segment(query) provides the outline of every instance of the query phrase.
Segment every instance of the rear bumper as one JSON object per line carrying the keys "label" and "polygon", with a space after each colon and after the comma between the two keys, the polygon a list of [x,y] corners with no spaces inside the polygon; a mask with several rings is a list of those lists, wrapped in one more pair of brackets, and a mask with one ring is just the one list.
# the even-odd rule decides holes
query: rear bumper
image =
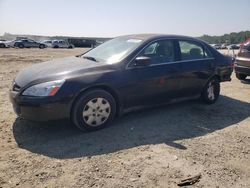
{"label": "rear bumper", "polygon": [[70,110],[71,104],[70,100],[66,99],[56,100],[51,100],[49,101],[43,98],[43,99],[34,98],[22,96],[19,96],[17,92],[11,91],[10,90],[9,97],[11,102],[13,106],[13,108],[15,112],[18,116],[28,120],[37,121],[46,121],[62,119],[69,118],[70,116]]}

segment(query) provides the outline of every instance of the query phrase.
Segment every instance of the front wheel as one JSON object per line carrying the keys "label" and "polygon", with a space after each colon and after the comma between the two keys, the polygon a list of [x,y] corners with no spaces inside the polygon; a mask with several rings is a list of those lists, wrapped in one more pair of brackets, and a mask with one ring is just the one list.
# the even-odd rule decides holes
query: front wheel
{"label": "front wheel", "polygon": [[82,95],[76,102],[73,108],[72,113],[72,118],[73,122],[80,130],[84,130],[91,131],[100,129],[106,126],[110,123],[111,123],[114,117],[115,117],[116,109],[116,104],[114,99],[112,95],[107,92],[103,90],[92,90]]}
{"label": "front wheel", "polygon": [[6,47],[5,44],[0,44],[0,48],[5,48]]}
{"label": "front wheel", "polygon": [[44,49],[45,47],[45,45],[41,44],[39,46],[40,49]]}
{"label": "front wheel", "polygon": [[220,92],[220,83],[218,79],[217,78],[213,78],[211,79],[210,79],[203,89],[202,94],[201,92],[201,97],[202,101],[208,104],[212,104],[216,102],[219,96]]}
{"label": "front wheel", "polygon": [[236,77],[240,80],[245,80],[247,76],[243,74],[237,73],[236,72]]}

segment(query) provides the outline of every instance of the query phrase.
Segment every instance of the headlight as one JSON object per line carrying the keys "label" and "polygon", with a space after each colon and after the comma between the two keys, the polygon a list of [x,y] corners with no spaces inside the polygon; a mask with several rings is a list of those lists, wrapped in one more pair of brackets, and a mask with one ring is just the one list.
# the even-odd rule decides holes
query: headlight
{"label": "headlight", "polygon": [[47,82],[35,85],[32,86],[26,89],[22,94],[22,95],[27,96],[54,96],[63,84],[65,80],[59,80],[55,81]]}

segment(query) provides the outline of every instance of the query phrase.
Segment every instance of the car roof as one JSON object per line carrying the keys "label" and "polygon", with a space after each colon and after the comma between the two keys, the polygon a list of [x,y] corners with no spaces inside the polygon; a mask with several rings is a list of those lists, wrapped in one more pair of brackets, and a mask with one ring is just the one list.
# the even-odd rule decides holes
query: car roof
{"label": "car roof", "polygon": [[174,38],[183,39],[188,39],[200,41],[199,39],[187,36],[181,35],[165,34],[134,34],[130,35],[120,36],[123,37],[134,38],[144,40],[149,40],[163,38],[171,38],[176,39]]}

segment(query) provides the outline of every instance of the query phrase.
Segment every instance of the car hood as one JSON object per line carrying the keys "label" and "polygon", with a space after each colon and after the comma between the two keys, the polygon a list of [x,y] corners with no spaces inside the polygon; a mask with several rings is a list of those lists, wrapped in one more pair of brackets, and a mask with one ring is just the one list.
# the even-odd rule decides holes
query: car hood
{"label": "car hood", "polygon": [[79,57],[66,57],[68,58],[63,58],[45,62],[44,63],[40,63],[27,68],[19,72],[17,76],[16,75],[15,83],[21,87],[25,86],[31,82],[38,80],[44,80],[52,78],[55,79],[59,79],[66,78],[73,74],[80,71],[82,73],[100,68],[105,66],[106,64],[102,62],[98,62],[90,61],[90,60]]}

